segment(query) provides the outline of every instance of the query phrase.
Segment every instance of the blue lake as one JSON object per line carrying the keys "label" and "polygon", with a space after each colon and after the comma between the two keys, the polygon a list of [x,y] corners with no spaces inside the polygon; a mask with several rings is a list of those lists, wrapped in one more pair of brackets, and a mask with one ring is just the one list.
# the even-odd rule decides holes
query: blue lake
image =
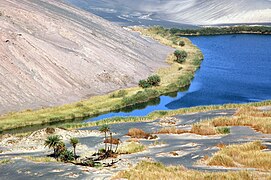
{"label": "blue lake", "polygon": [[190,37],[190,40],[202,50],[205,58],[192,83],[188,90],[184,92],[179,92],[172,96],[163,96],[151,102],[152,105],[144,104],[138,109],[126,109],[125,112],[113,112],[101,115],[97,117],[88,119],[85,121],[94,121],[117,116],[144,116],[156,110],[171,110],[186,107],[190,107],[204,105],[210,105],[232,103],[243,103],[261,101],[271,99],[271,35],[221,35],[219,36],[210,36]]}

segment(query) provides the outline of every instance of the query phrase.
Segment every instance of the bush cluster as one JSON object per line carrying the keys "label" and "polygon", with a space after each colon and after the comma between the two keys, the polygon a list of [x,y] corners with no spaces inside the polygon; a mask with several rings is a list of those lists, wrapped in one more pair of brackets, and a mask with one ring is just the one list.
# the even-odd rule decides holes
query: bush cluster
{"label": "bush cluster", "polygon": [[159,85],[161,81],[161,79],[159,75],[154,75],[150,76],[146,79],[148,80],[140,80],[138,85],[143,88],[147,88],[155,86],[159,86]]}
{"label": "bush cluster", "polygon": [[188,55],[186,51],[182,50],[176,50],[174,53],[175,57],[176,55],[176,60],[178,63],[182,63],[186,60],[187,56]]}
{"label": "bush cluster", "polygon": [[122,104],[126,106],[129,106],[148,101],[159,96],[160,94],[157,90],[149,89],[145,89],[144,91],[140,91],[133,95],[129,97],[124,97],[122,100]]}

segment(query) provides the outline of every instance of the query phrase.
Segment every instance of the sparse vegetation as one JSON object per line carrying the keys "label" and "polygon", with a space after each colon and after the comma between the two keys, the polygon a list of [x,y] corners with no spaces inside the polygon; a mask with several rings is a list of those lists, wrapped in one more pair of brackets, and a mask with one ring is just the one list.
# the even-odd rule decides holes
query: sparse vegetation
{"label": "sparse vegetation", "polygon": [[185,130],[179,129],[178,130],[175,126],[173,127],[166,127],[161,129],[157,132],[155,133],[158,134],[181,134],[190,132]]}
{"label": "sparse vegetation", "polygon": [[[101,132],[105,134],[104,138],[106,141],[107,137],[107,133],[111,130],[110,129],[109,125],[105,124],[101,126],[99,130]],[[107,151],[107,143],[105,143],[105,151]]]}
{"label": "sparse vegetation", "polygon": [[[84,127],[99,126],[105,124],[123,123],[128,122],[141,122],[152,121],[156,119],[171,116],[182,114],[193,113],[198,112],[203,112],[215,110],[223,110],[241,108],[259,107],[262,106],[269,106],[271,105],[271,101],[265,101],[261,102],[257,102],[244,104],[232,104],[218,105],[202,106],[187,108],[182,108],[177,110],[167,111],[157,111],[153,112],[146,116],[140,117],[118,117],[110,118],[99,121],[87,123],[69,123],[62,125],[64,127],[68,129],[80,128]],[[226,125],[227,120],[224,121],[226,122],[220,125],[224,127],[228,125]],[[262,122],[262,125],[265,126],[266,122]],[[222,117],[223,120],[226,117]],[[211,122],[210,125],[212,125]],[[256,123],[258,122],[253,122]]]}
{"label": "sparse vegetation", "polygon": [[124,144],[121,146],[119,148],[117,152],[120,154],[130,154],[144,151],[146,148],[143,144],[135,142],[130,142],[125,144]]}
{"label": "sparse vegetation", "polygon": [[[212,129],[216,128],[217,130],[221,132],[221,130],[225,132],[226,131],[225,126],[248,126],[253,128],[258,131],[263,132],[261,133],[271,134],[271,112],[269,111],[262,111],[256,108],[257,107],[243,106],[245,107],[241,107],[233,117],[218,117],[211,120],[203,121],[198,124],[198,126],[205,126],[205,128]],[[224,126],[224,130],[220,128]],[[202,130],[204,131],[203,127]]]}
{"label": "sparse vegetation", "polygon": [[8,164],[13,162],[9,159],[0,159],[0,165],[3,165]]}
{"label": "sparse vegetation", "polygon": [[119,179],[123,178],[131,180],[155,179],[159,178],[160,179],[189,180],[194,179],[192,180],[213,179],[228,180],[232,179],[237,180],[242,180],[247,179],[245,180],[261,179],[266,180],[271,178],[271,176],[269,173],[251,172],[247,171],[219,172],[206,172],[191,170],[189,170],[181,166],[171,166],[167,167],[160,163],[143,161],[137,165],[133,168],[125,171],[120,172],[112,179]]}
{"label": "sparse vegetation", "polygon": [[54,158],[50,157],[43,157],[29,156],[25,156],[27,157],[23,157],[26,159],[34,162],[38,162],[42,163],[47,162],[56,162],[58,161]]}
{"label": "sparse vegetation", "polygon": [[46,140],[45,141],[44,146],[47,147],[47,145],[49,149],[53,149],[54,151],[54,157],[57,157],[57,154],[58,148],[61,142],[61,139],[59,135],[51,135],[53,136],[48,136]]}
{"label": "sparse vegetation", "polygon": [[255,168],[263,170],[270,170],[271,168],[271,153],[262,151],[262,150],[266,148],[260,141],[254,141],[256,142],[252,142],[239,145],[231,145],[223,147],[221,150],[214,154],[215,155],[207,160],[207,164],[211,166],[215,166],[236,167],[242,167]]}
{"label": "sparse vegetation", "polygon": [[154,135],[154,137],[152,134],[144,132],[142,129],[135,128],[131,128],[131,130],[130,128],[127,135],[131,137],[132,138],[137,138],[142,139],[140,138],[147,139],[155,139],[158,137]]}
{"label": "sparse vegetation", "polygon": [[76,151],[76,147],[79,142],[79,139],[77,138],[72,137],[74,138],[70,138],[70,143],[72,146],[74,150],[74,151],[73,155],[75,159],[77,158]]}

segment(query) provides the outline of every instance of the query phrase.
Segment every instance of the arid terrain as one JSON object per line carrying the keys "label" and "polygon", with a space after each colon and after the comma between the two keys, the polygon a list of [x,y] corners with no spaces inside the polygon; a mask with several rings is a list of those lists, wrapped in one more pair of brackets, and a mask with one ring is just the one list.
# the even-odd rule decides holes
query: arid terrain
{"label": "arid terrain", "polygon": [[169,25],[180,26],[180,24],[201,25],[235,24],[244,24],[271,23],[271,0],[212,0],[158,0],[136,0],[138,1],[130,0],[120,0],[116,1],[106,0],[102,1],[96,0],[65,0],[65,1],[77,6],[79,6],[89,11],[97,14],[103,17],[121,24],[143,24],[147,25],[152,24]]}
{"label": "arid terrain", "polygon": [[135,85],[140,79],[144,78],[153,73],[155,69],[167,65],[164,63],[166,57],[173,49],[163,46],[147,38],[142,38],[138,35],[126,30],[87,12],[82,11],[53,0],[2,0],[0,4],[0,107],[0,113],[59,105],[76,101],[98,94],[103,94],[118,89]]}
{"label": "arid terrain", "polygon": [[[139,142],[146,147],[136,153],[119,155],[118,157],[105,160],[102,163],[109,163],[113,160],[118,162],[112,167],[85,167],[72,164],[53,161],[45,157],[53,152],[44,146],[44,140],[52,133],[45,129],[39,130],[23,137],[11,135],[3,135],[0,139],[0,163],[0,177],[4,178],[17,179],[23,178],[28,179],[42,178],[43,179],[70,179],[74,178],[85,179],[110,179],[118,172],[131,168],[141,161],[151,161],[160,162],[166,165],[181,165],[189,169],[198,170],[202,172],[206,171],[211,172],[237,170],[246,170],[250,172],[256,171],[269,164],[254,163],[255,159],[251,159],[250,163],[251,169],[245,165],[236,163],[230,166],[222,165],[207,165],[204,161],[207,157],[211,157],[223,147],[230,144],[241,144],[250,142],[261,141],[265,148],[262,152],[270,156],[270,142],[271,138],[270,134],[265,134],[255,130],[250,127],[238,126],[231,126],[229,134],[205,135],[201,135],[193,133],[182,133],[166,132],[161,130],[166,128],[188,130],[193,128],[193,124],[206,120],[210,120],[218,118],[233,118],[239,116],[236,109],[230,109],[226,110],[218,110],[195,113],[182,114],[166,118],[158,119],[152,122],[146,122],[124,123],[110,125],[110,129],[113,133],[113,137],[121,139],[120,149],[131,141]],[[92,127],[88,128],[82,128],[79,130],[67,130],[56,128],[53,133],[60,135],[66,144],[71,137],[78,137],[80,142],[77,147],[77,152],[81,157],[79,158],[91,157],[93,153],[104,147],[103,140],[104,134],[98,131],[100,127]],[[130,138],[127,134],[130,128],[139,128],[149,133],[153,133],[157,135],[158,139],[146,139]],[[261,114],[270,115],[270,106],[253,110],[252,116],[258,116],[262,118],[267,118]],[[268,173],[271,169],[264,169],[262,173]],[[228,162],[222,158],[221,163]],[[73,147],[66,145],[70,149]],[[203,132],[207,132],[206,128]]]}

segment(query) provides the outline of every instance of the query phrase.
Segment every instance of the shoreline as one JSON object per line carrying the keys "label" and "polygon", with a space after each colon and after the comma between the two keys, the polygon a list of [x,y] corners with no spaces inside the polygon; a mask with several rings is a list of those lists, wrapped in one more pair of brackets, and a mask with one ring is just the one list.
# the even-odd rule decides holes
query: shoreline
{"label": "shoreline", "polygon": [[[71,120],[87,118],[95,115],[118,110],[128,106],[132,106],[158,97],[164,94],[177,91],[181,88],[190,85],[195,73],[200,66],[203,56],[202,52],[187,38],[182,38],[168,34],[168,37],[159,36],[159,38],[152,33],[144,34],[143,29],[141,29],[141,36],[148,36],[162,44],[178,49],[182,49],[188,52],[187,63],[182,64],[176,63],[173,54],[168,55],[166,62],[170,65],[167,67],[158,69],[156,72],[162,79],[161,85],[153,88],[147,88],[154,92],[154,95],[144,100],[136,100],[131,104],[124,104],[123,101],[124,97],[111,98],[112,94],[119,92],[120,90],[115,91],[115,92],[99,96],[94,96],[89,99],[60,106],[35,110],[27,110],[19,112],[13,112],[2,115],[0,115],[0,126],[1,124],[0,133],[1,133],[19,128],[27,127],[35,125],[41,125]],[[123,90],[127,93],[126,97],[132,97],[137,93],[145,90],[139,87],[131,87]],[[184,41],[186,45],[183,47],[173,44],[173,39],[177,39]],[[187,79],[186,83],[180,84],[178,81],[183,78]],[[199,59],[199,64],[192,64],[195,58]],[[149,30],[145,29],[145,33]]]}
{"label": "shoreline", "polygon": [[[153,119],[153,117],[162,117],[156,114],[162,113],[163,114],[168,114],[165,111],[155,111],[146,116],[138,117],[120,117],[110,118],[81,125],[83,123],[76,123],[76,121],[102,114],[107,113],[146,102],[171,92],[177,92],[179,88],[190,85],[196,71],[201,65],[194,66],[193,75],[189,80],[189,83],[182,86],[176,86],[176,79],[178,80],[183,73],[171,74],[171,68],[177,70],[175,66],[180,67],[173,59],[173,55],[169,55],[166,62],[171,66],[157,70],[157,73],[167,79],[168,75],[172,76],[173,75],[177,77],[170,82],[163,82],[164,85],[149,89],[156,91],[157,94],[142,101],[136,101],[132,104],[124,105],[122,101],[124,97],[112,98],[112,94],[119,92],[120,90],[104,95],[92,97],[90,99],[61,106],[51,108],[47,108],[33,111],[29,110],[21,112],[11,113],[0,116],[0,124],[1,124],[0,133],[11,131],[22,128],[30,128],[34,126],[38,126],[54,124],[63,124],[62,127],[69,128],[73,128],[84,127],[88,125],[91,126],[104,123],[126,122],[136,121],[140,121],[144,119]],[[162,37],[156,33],[160,31],[168,33],[169,30],[161,27],[151,27],[146,29],[135,26],[133,30],[141,33],[141,35],[150,37],[163,44],[176,48],[179,46],[174,45],[172,40],[164,41],[163,37]],[[130,97],[144,89],[137,87],[134,87],[125,89],[129,97]],[[191,41],[186,38],[183,38],[197,53],[191,56],[203,56],[201,52]],[[196,109],[213,109],[231,106],[233,104],[226,104],[228,105],[208,106],[199,106],[195,108]],[[270,105],[270,101],[258,102],[259,103]],[[14,123],[10,125],[9,118],[14,119]],[[28,118],[24,120],[24,116],[32,116],[32,119]],[[234,107],[239,107],[244,104],[235,104]],[[97,103],[99,106],[92,106],[93,103]],[[170,34],[170,37],[177,37],[175,35]],[[6,123],[1,123],[1,120],[7,121]],[[185,109],[195,109],[193,107],[191,108],[183,108]],[[170,111],[170,114],[177,111]],[[19,119],[19,123],[15,121]],[[183,110],[186,111],[190,110]]]}
{"label": "shoreline", "polygon": [[169,33],[173,35],[180,36],[210,36],[217,35],[244,34],[252,34],[267,35],[271,35],[271,26],[252,26],[244,25],[242,26],[203,26],[197,29],[184,29],[172,28],[168,29]]}

